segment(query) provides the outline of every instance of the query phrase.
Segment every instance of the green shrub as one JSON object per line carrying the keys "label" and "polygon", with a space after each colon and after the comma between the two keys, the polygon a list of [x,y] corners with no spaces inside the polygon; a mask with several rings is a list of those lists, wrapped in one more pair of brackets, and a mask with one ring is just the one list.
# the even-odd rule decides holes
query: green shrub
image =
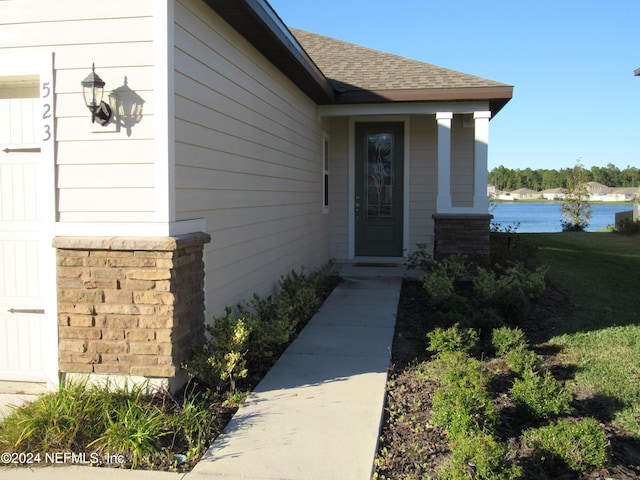
{"label": "green shrub", "polygon": [[640,219],[634,221],[632,218],[624,218],[615,225],[615,232],[627,234],[640,234]]}
{"label": "green shrub", "polygon": [[514,348],[507,353],[505,357],[505,361],[511,370],[518,375],[522,376],[529,372],[536,371],[539,369],[541,361],[540,357],[536,353],[529,349],[525,345],[521,345]]}
{"label": "green shrub", "polygon": [[458,351],[452,352],[443,352],[434,360],[426,364],[424,368],[425,374],[428,378],[436,379],[440,387],[487,388],[490,380],[490,376],[486,368],[484,363],[477,359],[467,356],[464,352]]}
{"label": "green shrub", "polygon": [[245,319],[248,327],[251,332],[247,341],[247,363],[251,371],[258,371],[265,365],[271,365],[277,357],[283,345],[287,343],[293,333],[295,326],[290,315],[291,309],[285,301],[278,301],[278,297],[269,296],[263,299],[255,293],[253,297],[246,306],[238,305],[239,312]]}
{"label": "green shrub", "polygon": [[548,370],[543,376],[536,373],[530,372],[525,373],[523,377],[515,380],[510,392],[512,398],[516,404],[523,408],[533,416],[538,419],[550,418],[565,413],[569,413],[571,409],[572,394],[562,385],[560,385]]}
{"label": "green shrub", "polygon": [[278,294],[262,298],[254,294],[253,298],[246,306],[238,305],[239,310],[246,320],[250,333],[247,343],[247,364],[250,371],[261,371],[273,364],[283,349],[293,337],[300,324],[304,323],[315,313],[321,301],[318,291],[325,278],[320,272],[307,277],[304,272],[298,273],[293,271],[286,277],[281,278],[279,282],[280,290]]}
{"label": "green shrub", "polygon": [[438,478],[444,480],[467,480],[471,478],[477,480],[514,480],[522,477],[522,469],[516,464],[508,459],[508,449],[496,440],[492,434],[477,432],[470,435],[461,436],[453,440],[450,445],[451,455],[443,467]]}
{"label": "green shrub", "polygon": [[225,315],[215,318],[213,324],[206,327],[209,338],[194,346],[191,358],[181,366],[192,376],[214,388],[218,389],[228,385],[231,393],[235,392],[237,379],[246,377],[249,371],[253,373],[263,372],[272,366],[283,349],[289,343],[300,327],[314,314],[321,302],[320,292],[326,280],[321,271],[311,275],[291,271],[288,275],[279,279],[279,290],[277,294],[263,298],[255,293],[250,301],[237,306],[238,314],[234,315],[231,308],[227,306]]}
{"label": "green shrub", "polygon": [[431,418],[431,423],[444,429],[451,439],[457,438],[461,435],[468,435],[475,432],[491,432],[495,427],[498,416],[497,409],[493,404],[487,389],[483,387],[473,386],[447,386],[439,388],[434,394],[432,401],[433,414]]}
{"label": "green shrub", "polygon": [[496,356],[503,356],[515,348],[527,348],[527,341],[523,331],[517,328],[502,327],[492,330],[492,344],[496,352]]}
{"label": "green shrub", "polygon": [[469,323],[470,315],[461,312],[456,310],[436,310],[431,314],[430,318],[430,322],[434,325],[438,325],[443,326],[439,328],[448,328],[454,325],[458,324],[460,325]]}
{"label": "green shrub", "polygon": [[467,268],[464,257],[458,256],[453,256],[438,260],[430,261],[429,270],[420,277],[423,285],[430,297],[433,304],[437,306],[447,303],[451,297],[455,294],[455,283],[467,274]]}
{"label": "green shrub", "polygon": [[321,302],[319,291],[326,280],[323,272],[317,272],[307,275],[304,272],[304,268],[301,268],[300,274],[293,269],[286,277],[282,277],[279,282],[280,290],[278,296],[278,301],[282,302],[288,306],[288,316],[294,332],[300,324],[310,319],[317,310]]}
{"label": "green shrub", "polygon": [[446,275],[442,275],[439,271],[435,270],[421,276],[421,280],[423,285],[430,297],[431,302],[436,305],[439,305],[446,302],[454,293],[454,280]]}
{"label": "green shrub", "polygon": [[416,249],[408,255],[407,260],[407,269],[416,269],[426,271],[430,269],[433,262],[433,258],[427,251],[427,243],[416,243]]}
{"label": "green shrub", "polygon": [[505,323],[504,319],[495,309],[488,307],[490,308],[479,308],[474,311],[472,315],[462,322],[462,325],[471,327],[481,331],[491,332],[495,329],[503,327]]}
{"label": "green shrub", "polygon": [[429,341],[428,350],[435,353],[452,352],[458,351],[465,352],[469,352],[476,344],[478,340],[478,335],[476,331],[470,328],[462,329],[457,323],[448,329],[437,328],[426,335]]}
{"label": "green shrub", "polygon": [[219,389],[227,385],[231,394],[236,391],[236,379],[246,377],[248,373],[245,356],[247,351],[247,345],[250,332],[245,317],[236,318],[228,306],[224,316],[214,318],[213,325],[206,325],[206,329],[210,339],[193,347],[191,358],[186,362],[182,364],[182,368],[186,370],[191,377],[195,377],[211,388]]}
{"label": "green shrub", "polygon": [[519,317],[527,313],[530,301],[538,298],[544,293],[546,286],[545,282],[546,268],[540,267],[534,271],[527,269],[521,262],[505,268],[496,265],[496,270],[490,270],[479,267],[472,279],[474,291],[481,304],[493,307],[508,321],[515,324]]}
{"label": "green shrub", "polygon": [[535,455],[541,464],[554,464],[560,463],[576,472],[584,472],[590,469],[603,466],[607,460],[607,437],[596,420],[592,418],[587,418],[576,423],[565,419],[553,424],[539,428],[526,430],[523,434],[523,438],[527,445],[535,450]]}

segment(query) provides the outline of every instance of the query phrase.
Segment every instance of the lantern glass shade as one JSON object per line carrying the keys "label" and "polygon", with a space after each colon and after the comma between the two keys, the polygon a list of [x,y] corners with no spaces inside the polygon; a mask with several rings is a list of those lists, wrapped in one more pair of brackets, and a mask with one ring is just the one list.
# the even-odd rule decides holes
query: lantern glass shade
{"label": "lantern glass shade", "polygon": [[84,100],[87,107],[93,111],[101,102],[103,96],[105,83],[95,72],[95,67],[93,64],[92,68],[92,72],[81,82],[83,89]]}

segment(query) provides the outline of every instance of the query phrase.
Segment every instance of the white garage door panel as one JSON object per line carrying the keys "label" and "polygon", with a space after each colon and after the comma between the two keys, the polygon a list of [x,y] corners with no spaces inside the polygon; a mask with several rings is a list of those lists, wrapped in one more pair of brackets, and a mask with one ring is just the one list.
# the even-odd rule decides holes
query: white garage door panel
{"label": "white garage door panel", "polygon": [[44,243],[42,224],[38,208],[41,162],[38,145],[34,144],[35,136],[35,125],[39,125],[36,110],[39,88],[37,84],[0,89],[0,320],[0,380],[23,381],[46,381],[48,370],[44,353],[47,339],[44,310],[45,301],[42,294],[42,263]]}

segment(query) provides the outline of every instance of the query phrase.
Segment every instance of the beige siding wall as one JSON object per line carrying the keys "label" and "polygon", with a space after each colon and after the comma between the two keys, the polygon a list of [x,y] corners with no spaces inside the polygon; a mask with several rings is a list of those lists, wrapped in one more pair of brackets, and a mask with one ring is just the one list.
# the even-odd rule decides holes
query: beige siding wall
{"label": "beige siding wall", "polygon": [[322,213],[322,126],[317,117],[315,104],[219,17],[201,2],[184,0],[177,3],[175,13],[175,85],[176,163],[175,172],[177,221],[203,217],[213,241],[206,248],[208,316],[220,314],[225,306],[250,297],[255,292],[261,294],[271,293],[278,277],[304,265],[308,272],[328,262],[328,215]]}
{"label": "beige siding wall", "polygon": [[330,229],[331,235],[330,254],[333,259],[348,259],[349,233],[348,205],[349,185],[349,122],[348,117],[341,117],[330,120],[330,130],[331,134],[330,141],[330,220],[331,224]]}
{"label": "beige siding wall", "polygon": [[410,176],[409,183],[410,190],[409,207],[410,211],[409,218],[410,225],[409,232],[409,252],[414,251],[417,243],[426,243],[430,250],[433,246],[433,221],[432,216],[436,210],[437,188],[437,125],[433,115],[411,116]]}
{"label": "beige siding wall", "polygon": [[[114,0],[102,5],[80,0],[21,0],[0,2],[0,57],[39,53],[54,53],[56,138],[57,142],[59,220],[63,222],[136,222],[153,220],[153,77],[153,0]],[[106,133],[109,129],[92,126],[88,110],[84,105],[80,83],[90,71],[92,62],[96,63],[96,71],[106,83],[105,95],[128,81],[128,86],[144,99],[144,119],[130,131],[131,137],[125,131]]]}

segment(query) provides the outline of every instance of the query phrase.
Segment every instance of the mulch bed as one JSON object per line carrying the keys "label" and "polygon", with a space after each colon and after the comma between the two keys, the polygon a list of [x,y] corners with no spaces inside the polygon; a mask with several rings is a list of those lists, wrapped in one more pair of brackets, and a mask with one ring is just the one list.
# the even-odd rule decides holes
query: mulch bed
{"label": "mulch bed", "polygon": [[[379,458],[385,459],[376,471],[379,478],[400,479],[437,478],[438,468],[447,458],[449,454],[447,437],[442,430],[429,424],[431,399],[437,385],[419,374],[419,363],[429,359],[425,333],[439,326],[429,323],[431,311],[425,290],[419,282],[406,280],[403,284],[399,305],[387,400],[386,421],[381,432]],[[640,442],[618,430],[611,420],[614,409],[609,399],[595,397],[585,392],[577,392],[574,396],[574,417],[594,417],[600,421],[610,441],[610,463],[604,468],[582,474],[569,471],[561,465],[542,468],[533,458],[532,453],[519,439],[522,431],[536,425],[519,413],[506,394],[510,388],[514,379],[506,365],[499,360],[491,360],[491,367],[497,374],[490,385],[500,417],[496,435],[509,446],[511,460],[520,464],[526,473],[524,478],[539,479],[609,479],[624,480],[640,478]],[[543,357],[545,367],[550,369],[556,378],[565,380],[572,377],[576,367],[562,364],[558,349],[545,343],[553,336],[555,329],[571,311],[571,304],[561,290],[550,286],[543,298],[518,325],[525,333],[533,349]],[[485,334],[480,346],[480,351],[491,352],[490,341]]]}

